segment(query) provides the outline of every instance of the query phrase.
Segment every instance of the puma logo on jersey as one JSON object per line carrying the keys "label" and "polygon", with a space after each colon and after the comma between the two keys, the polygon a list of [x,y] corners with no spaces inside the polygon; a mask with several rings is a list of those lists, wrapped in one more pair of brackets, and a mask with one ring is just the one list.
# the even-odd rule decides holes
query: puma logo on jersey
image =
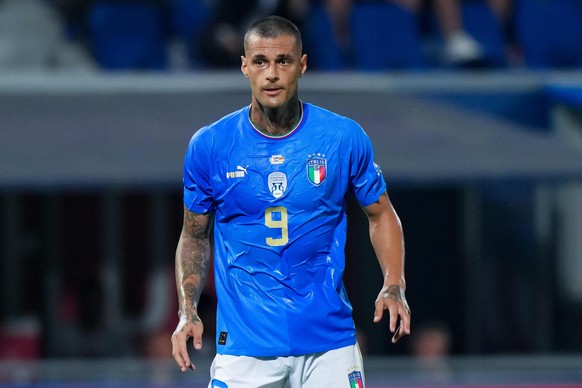
{"label": "puma logo on jersey", "polygon": [[236,171],[231,171],[226,173],[226,177],[227,179],[236,178],[244,178],[247,173],[247,169],[243,167],[239,166],[237,166]]}

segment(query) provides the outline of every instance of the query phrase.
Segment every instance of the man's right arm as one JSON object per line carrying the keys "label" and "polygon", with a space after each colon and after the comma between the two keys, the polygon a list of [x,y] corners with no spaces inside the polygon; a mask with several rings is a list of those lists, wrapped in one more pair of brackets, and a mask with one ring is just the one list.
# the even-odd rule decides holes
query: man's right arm
{"label": "man's right arm", "polygon": [[189,358],[186,344],[189,337],[193,337],[194,348],[199,350],[202,346],[202,340],[203,326],[197,312],[199,299],[207,276],[210,260],[210,252],[209,233],[211,222],[211,214],[201,214],[192,212],[184,206],[184,215],[183,226],[176,252],[175,265],[176,281],[179,304],[179,323],[172,337],[172,354],[182,371],[194,367]]}

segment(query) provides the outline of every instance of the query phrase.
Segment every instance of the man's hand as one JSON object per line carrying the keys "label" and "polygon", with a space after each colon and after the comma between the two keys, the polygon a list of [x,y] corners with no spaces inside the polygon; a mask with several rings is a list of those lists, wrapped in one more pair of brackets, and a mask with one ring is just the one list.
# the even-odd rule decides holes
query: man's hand
{"label": "man's hand", "polygon": [[392,343],[396,343],[402,336],[410,334],[410,330],[411,312],[406,300],[403,287],[396,285],[392,285],[390,286],[384,286],[380,292],[375,302],[374,324],[380,322],[383,316],[385,310],[389,310],[390,320],[389,324],[390,330],[394,334],[392,338]]}
{"label": "man's hand", "polygon": [[189,368],[194,370],[195,366],[191,363],[187,349],[187,342],[189,338],[193,338],[193,342],[195,350],[200,350],[202,347],[203,324],[199,317],[195,314],[191,319],[185,318],[180,319],[178,325],[171,338],[172,346],[172,355],[183,373]]}

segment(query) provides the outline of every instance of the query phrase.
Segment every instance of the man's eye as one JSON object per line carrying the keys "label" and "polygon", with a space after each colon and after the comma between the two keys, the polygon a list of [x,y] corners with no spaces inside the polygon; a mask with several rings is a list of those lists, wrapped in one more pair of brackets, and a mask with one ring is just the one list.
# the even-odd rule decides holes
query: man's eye
{"label": "man's eye", "polygon": [[255,63],[257,65],[263,65],[264,63],[264,61],[262,60],[256,60]]}

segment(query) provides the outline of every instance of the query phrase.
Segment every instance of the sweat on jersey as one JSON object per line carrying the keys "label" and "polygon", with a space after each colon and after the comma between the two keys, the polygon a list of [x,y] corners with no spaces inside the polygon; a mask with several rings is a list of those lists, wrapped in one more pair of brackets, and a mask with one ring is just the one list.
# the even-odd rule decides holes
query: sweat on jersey
{"label": "sweat on jersey", "polygon": [[345,195],[350,191],[363,207],[376,202],[386,189],[384,178],[374,159],[372,145],[365,131],[354,121],[308,103],[302,103],[302,118],[296,127],[286,135],[277,137],[265,135],[254,127],[249,118],[250,107],[243,108],[196,132],[191,139],[185,158],[184,173],[184,203],[190,211],[201,213],[214,212],[214,263],[216,291],[218,300],[216,344],[218,354],[256,356],[292,356],[326,351],[354,344],[356,340],[351,306],[342,281],[345,264],[345,247],[347,223]]}

